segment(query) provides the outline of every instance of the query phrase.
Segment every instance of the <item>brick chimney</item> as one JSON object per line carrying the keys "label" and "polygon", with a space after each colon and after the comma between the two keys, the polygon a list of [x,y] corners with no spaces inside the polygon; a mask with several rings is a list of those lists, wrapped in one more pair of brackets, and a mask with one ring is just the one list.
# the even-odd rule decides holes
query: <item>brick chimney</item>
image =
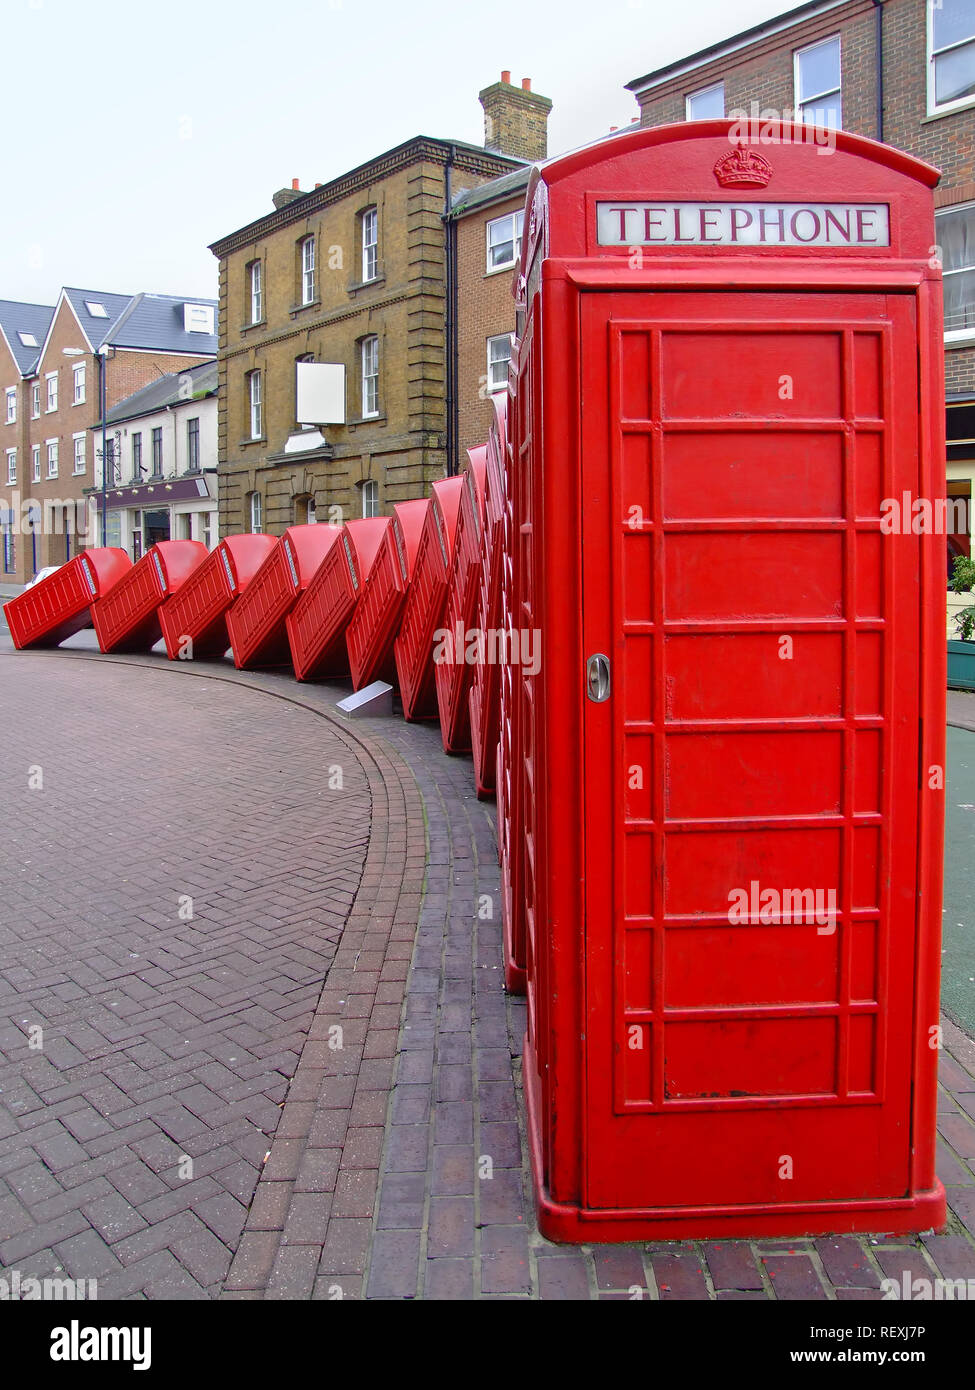
{"label": "brick chimney", "polygon": [[531,161],[544,160],[547,155],[547,121],[552,105],[552,100],[531,91],[531,78],[523,78],[519,88],[511,83],[509,69],[501,73],[501,80],[478,93],[484,112],[485,149]]}
{"label": "brick chimney", "polygon": [[303,196],[303,191],[299,188],[299,178],[293,178],[291,188],[282,188],[273,194],[272,201],[275,209],[278,210],[282,208],[299,197]]}

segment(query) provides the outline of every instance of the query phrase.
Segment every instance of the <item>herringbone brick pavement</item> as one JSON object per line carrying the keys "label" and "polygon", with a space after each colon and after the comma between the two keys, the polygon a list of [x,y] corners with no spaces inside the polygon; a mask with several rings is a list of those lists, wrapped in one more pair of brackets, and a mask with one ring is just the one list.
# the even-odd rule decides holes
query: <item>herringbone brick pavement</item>
{"label": "herringbone brick pavement", "polygon": [[0,1266],[31,1274],[97,1278],[100,1297],[213,1297],[222,1287],[362,872],[370,828],[370,796],[353,743],[309,711],[250,689],[132,665],[23,652],[3,660],[4,754],[0,771],[2,902],[0,909]]}

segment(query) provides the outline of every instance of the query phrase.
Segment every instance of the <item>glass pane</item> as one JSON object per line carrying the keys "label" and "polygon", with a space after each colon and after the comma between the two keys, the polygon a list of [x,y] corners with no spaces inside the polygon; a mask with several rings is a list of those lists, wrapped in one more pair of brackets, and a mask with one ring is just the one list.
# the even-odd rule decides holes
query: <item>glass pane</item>
{"label": "glass pane", "polygon": [[799,79],[799,101],[804,104],[809,98],[839,88],[841,84],[840,67],[840,49],[839,38],[834,38],[798,54]]}
{"label": "glass pane", "polygon": [[514,260],[514,245],[511,239],[490,247],[489,261],[492,268],[509,264]]}
{"label": "glass pane", "polygon": [[935,51],[968,38],[975,38],[975,3],[971,0],[936,0],[932,7],[934,23],[934,45]]}
{"label": "glass pane", "polygon": [[725,113],[724,90],[723,83],[709,89],[690,95],[687,100],[687,119],[692,120],[710,119],[723,117]]}
{"label": "glass pane", "polygon": [[935,59],[935,99],[937,104],[963,99],[975,95],[975,43],[971,43]]}
{"label": "glass pane", "polygon": [[946,276],[943,283],[944,291],[945,332],[950,332],[964,329],[975,328],[975,269]]}
{"label": "glass pane", "polygon": [[975,267],[975,205],[961,209],[938,214],[935,223],[937,243],[941,248],[942,265],[945,272]]}
{"label": "glass pane", "polygon": [[801,108],[800,114],[803,121],[825,129],[839,128],[842,122],[841,101],[839,94],[817,99]]}

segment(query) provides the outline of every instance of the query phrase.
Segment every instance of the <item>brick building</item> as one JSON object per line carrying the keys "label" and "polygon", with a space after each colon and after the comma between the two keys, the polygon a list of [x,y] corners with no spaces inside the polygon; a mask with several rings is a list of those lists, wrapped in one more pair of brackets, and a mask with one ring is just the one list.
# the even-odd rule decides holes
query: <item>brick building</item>
{"label": "brick building", "polygon": [[[450,454],[448,400],[458,384],[454,285],[443,218],[459,195],[524,166],[532,121],[547,101],[504,81],[480,94],[491,129],[485,147],[419,136],[312,190],[285,189],[275,194],[273,211],[210,246],[220,263],[219,440],[220,533],[259,529],[278,534],[295,522],[386,513],[394,502],[428,494],[430,483],[446,473]],[[465,377],[459,380],[465,390],[478,388]]]}
{"label": "brick building", "polygon": [[[945,341],[948,492],[970,502],[975,471],[975,0],[813,0],[806,4],[626,84],[638,101],[643,125],[728,115],[748,117],[796,114],[826,129],[832,125],[894,145],[941,168],[943,178],[935,194],[936,213],[931,254],[941,256],[945,280]],[[968,533],[949,537],[949,552],[971,552],[970,519]]]}
{"label": "brick building", "polygon": [[[0,390],[5,398],[0,427],[4,465],[0,488],[0,528],[3,541],[1,574],[12,582],[25,583],[43,566],[60,564],[87,544],[101,544],[101,522],[85,507],[101,460],[101,434],[91,430],[102,421],[100,400],[104,394],[106,410],[162,375],[179,372],[216,357],[216,301],[148,294],[124,295],[64,287],[52,308],[0,301]],[[112,441],[106,434],[110,460]]]}

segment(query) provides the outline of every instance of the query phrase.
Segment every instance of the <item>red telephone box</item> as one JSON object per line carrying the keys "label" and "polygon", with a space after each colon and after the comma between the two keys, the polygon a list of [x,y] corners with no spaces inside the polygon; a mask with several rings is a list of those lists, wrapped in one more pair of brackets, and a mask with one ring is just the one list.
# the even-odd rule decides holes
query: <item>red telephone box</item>
{"label": "red telephone box", "polygon": [[420,538],[413,577],[403,610],[399,634],[394,644],[394,656],[404,716],[408,721],[437,718],[437,711],[433,655],[436,631],[442,624],[447,594],[447,585],[461,495],[464,485],[463,476],[453,476],[434,483]]}
{"label": "red telephone box", "polygon": [[189,540],[159,541],[114,584],[108,593],[92,604],[92,618],[101,652],[148,652],[162,637],[159,608],[175,595],[199,565],[207,559],[208,551],[202,542]]}
{"label": "red telephone box", "polygon": [[528,310],[519,332],[515,537],[528,537],[524,588],[544,643],[539,673],[523,680],[529,711],[515,751],[523,776],[528,993],[526,1091],[541,1228],[550,1237],[580,1241],[927,1229],[944,1224],[946,1199],[934,1169],[945,720],[944,538],[885,526],[883,500],[943,496],[943,352],[940,274],[931,258],[934,169],[896,150],[839,131],[828,154],[799,126],[738,127],[715,120],[625,133],[533,171],[521,268]]}
{"label": "red telephone box", "polygon": [[231,645],[226,623],[227,610],[244,591],[252,578],[277,542],[273,536],[245,533],[225,538],[183,585],[177,594],[159,610],[160,623],[169,659],[195,659],[206,656],[223,656]]}
{"label": "red telephone box", "polygon": [[350,520],[343,528],[340,542],[333,545],[287,619],[287,632],[296,678],[300,680],[348,676],[349,670],[345,633],[373,564],[387,526],[384,518]]}
{"label": "red telephone box", "polygon": [[495,792],[500,719],[500,682],[501,660],[512,631],[501,624],[502,552],[504,540],[505,485],[506,397],[497,394],[494,398],[495,411],[485,456],[485,524],[482,534],[475,625],[485,637],[485,650],[473,669],[469,698],[471,740],[477,797],[488,800]]}
{"label": "red telephone box", "polygon": [[435,682],[443,747],[449,754],[470,751],[469,691],[476,649],[469,646],[469,635],[476,616],[481,538],[485,520],[484,503],[486,459],[487,446],[468,449],[469,464],[464,474],[465,484],[461,496],[444,616],[444,637],[435,652]]}
{"label": "red telephone box", "polygon": [[394,504],[394,516],[389,520],[354,614],[346,630],[346,638],[352,682],[356,691],[379,679],[395,685],[396,675],[393,648],[413,570],[425,516],[430,504],[426,498]]}
{"label": "red telephone box", "polygon": [[100,547],[84,551],[38,583],[28,588],[4,605],[4,614],[14,646],[18,649],[56,646],[75,633],[92,625],[91,606],[120,580],[132,566],[124,550],[113,547]]}
{"label": "red telephone box", "polygon": [[341,528],[323,523],[310,523],[287,528],[251,580],[245,592],[234,604],[227,614],[227,625],[236,668],[243,669],[287,664],[291,658],[285,620],[341,532]]}

